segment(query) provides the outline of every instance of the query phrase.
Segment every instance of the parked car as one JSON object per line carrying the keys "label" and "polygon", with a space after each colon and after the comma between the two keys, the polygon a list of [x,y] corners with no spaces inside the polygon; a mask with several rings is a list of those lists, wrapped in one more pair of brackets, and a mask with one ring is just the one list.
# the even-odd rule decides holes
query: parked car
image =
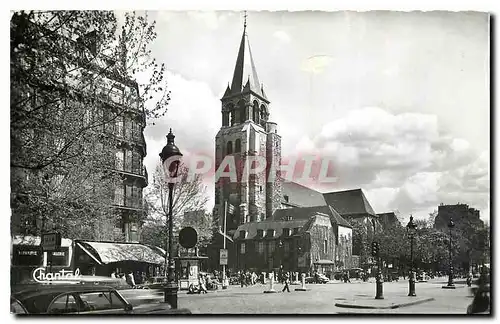
{"label": "parked car", "polygon": [[140,284],[140,288],[151,289],[159,289],[163,288],[166,284],[168,280],[166,277],[162,276],[158,277],[152,277],[147,280],[147,282],[141,285]]}
{"label": "parked car", "polygon": [[473,302],[467,307],[467,314],[490,314],[491,299],[490,298],[490,285],[488,284],[473,290],[475,291],[474,296]]}
{"label": "parked car", "polygon": [[115,288],[97,285],[69,285],[57,284],[55,285],[40,285],[16,292],[11,294],[11,313],[20,314],[123,314],[173,314],[177,313],[186,314],[190,314],[190,311],[186,309],[171,309],[169,304],[157,302],[155,303],[148,303],[135,306],[128,302]]}
{"label": "parked car", "polygon": [[318,274],[318,277],[317,282],[314,276],[304,278],[306,283],[319,283],[324,284],[329,282],[329,279],[323,274]]}

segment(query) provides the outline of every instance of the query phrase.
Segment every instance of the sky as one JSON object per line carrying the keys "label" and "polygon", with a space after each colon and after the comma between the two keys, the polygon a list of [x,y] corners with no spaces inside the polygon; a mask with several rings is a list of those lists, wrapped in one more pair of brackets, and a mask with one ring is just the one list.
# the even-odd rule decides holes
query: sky
{"label": "sky", "polygon": [[[327,12],[316,11],[286,12],[249,11],[247,31],[258,76],[270,101],[270,120],[276,122],[282,139],[282,157],[309,155],[334,157],[334,167],[338,182],[328,185],[306,184],[323,192],[358,188],[362,188],[376,213],[398,211],[404,220],[412,213],[417,219],[425,218],[441,204],[465,203],[481,211],[481,219],[489,220],[490,187],[489,16],[479,12],[415,12],[377,11],[359,12],[349,11]],[[167,78],[172,97],[167,115],[145,129],[148,156],[144,160],[151,176],[159,160],[158,154],[166,143],[166,135],[171,127],[176,137],[175,142],[185,155],[198,154],[214,156],[215,136],[221,125],[221,98],[232,76],[243,28],[243,13],[234,11],[148,11],[149,18],[156,21],[157,38],[152,47],[152,54],[167,66]],[[210,197],[209,210],[213,207],[213,178],[206,178],[207,193]]]}

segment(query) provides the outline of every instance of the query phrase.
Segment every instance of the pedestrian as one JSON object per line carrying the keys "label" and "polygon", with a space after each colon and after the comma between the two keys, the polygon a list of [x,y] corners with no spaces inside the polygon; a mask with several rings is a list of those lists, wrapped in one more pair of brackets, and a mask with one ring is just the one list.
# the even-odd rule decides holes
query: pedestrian
{"label": "pedestrian", "polygon": [[117,271],[113,270],[110,276],[112,278],[116,278],[117,276],[116,277],[116,272]]}
{"label": "pedestrian", "polygon": [[126,279],[127,285],[128,283],[131,287],[135,288],[136,284],[135,283],[134,275],[133,275],[132,271],[128,271],[128,274],[126,275]]}
{"label": "pedestrian", "polygon": [[289,292],[290,292],[289,287],[289,282],[290,276],[288,272],[286,272],[284,273],[284,277],[283,281],[284,285],[282,292],[286,291],[285,290],[285,289]]}
{"label": "pedestrian", "polygon": [[245,276],[245,275],[243,271],[241,271],[239,276],[241,288],[242,287],[245,285],[246,287]]}
{"label": "pedestrian", "polygon": [[204,293],[205,293],[206,295],[207,291],[205,284],[205,281],[202,274],[201,273],[198,277],[199,287],[199,294]]}

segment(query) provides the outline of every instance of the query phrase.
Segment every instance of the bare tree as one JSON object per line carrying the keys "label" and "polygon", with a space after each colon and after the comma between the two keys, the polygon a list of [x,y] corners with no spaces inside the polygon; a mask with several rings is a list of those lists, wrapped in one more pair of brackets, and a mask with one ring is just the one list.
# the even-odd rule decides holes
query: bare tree
{"label": "bare tree", "polygon": [[[203,183],[203,179],[201,175],[197,175],[191,180],[188,175],[188,168],[182,165],[179,168],[179,173],[180,181],[175,183],[173,193],[173,200],[172,213],[174,228],[174,237],[184,226],[192,226],[197,230],[200,244],[207,244],[211,237],[214,224],[211,214],[206,211],[206,206],[208,202],[208,198],[206,192],[206,187]],[[146,197],[149,207],[149,212],[142,230],[142,241],[146,243],[161,246],[166,246],[167,236],[167,224],[169,212],[168,199],[168,184],[165,180],[162,168],[158,166],[153,175],[153,184],[148,187]],[[197,212],[196,217],[189,219],[184,219],[185,212]]]}

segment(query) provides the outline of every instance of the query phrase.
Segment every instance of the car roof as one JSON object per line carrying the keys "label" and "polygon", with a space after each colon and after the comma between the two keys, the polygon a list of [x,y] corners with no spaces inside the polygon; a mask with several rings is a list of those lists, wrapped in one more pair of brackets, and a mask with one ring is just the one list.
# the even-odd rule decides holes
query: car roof
{"label": "car roof", "polygon": [[65,285],[61,284],[55,285],[45,284],[47,285],[36,285],[11,294],[11,296],[21,301],[38,295],[65,293],[82,292],[92,292],[113,291],[117,289],[108,286],[98,285],[87,285],[75,284]]}

